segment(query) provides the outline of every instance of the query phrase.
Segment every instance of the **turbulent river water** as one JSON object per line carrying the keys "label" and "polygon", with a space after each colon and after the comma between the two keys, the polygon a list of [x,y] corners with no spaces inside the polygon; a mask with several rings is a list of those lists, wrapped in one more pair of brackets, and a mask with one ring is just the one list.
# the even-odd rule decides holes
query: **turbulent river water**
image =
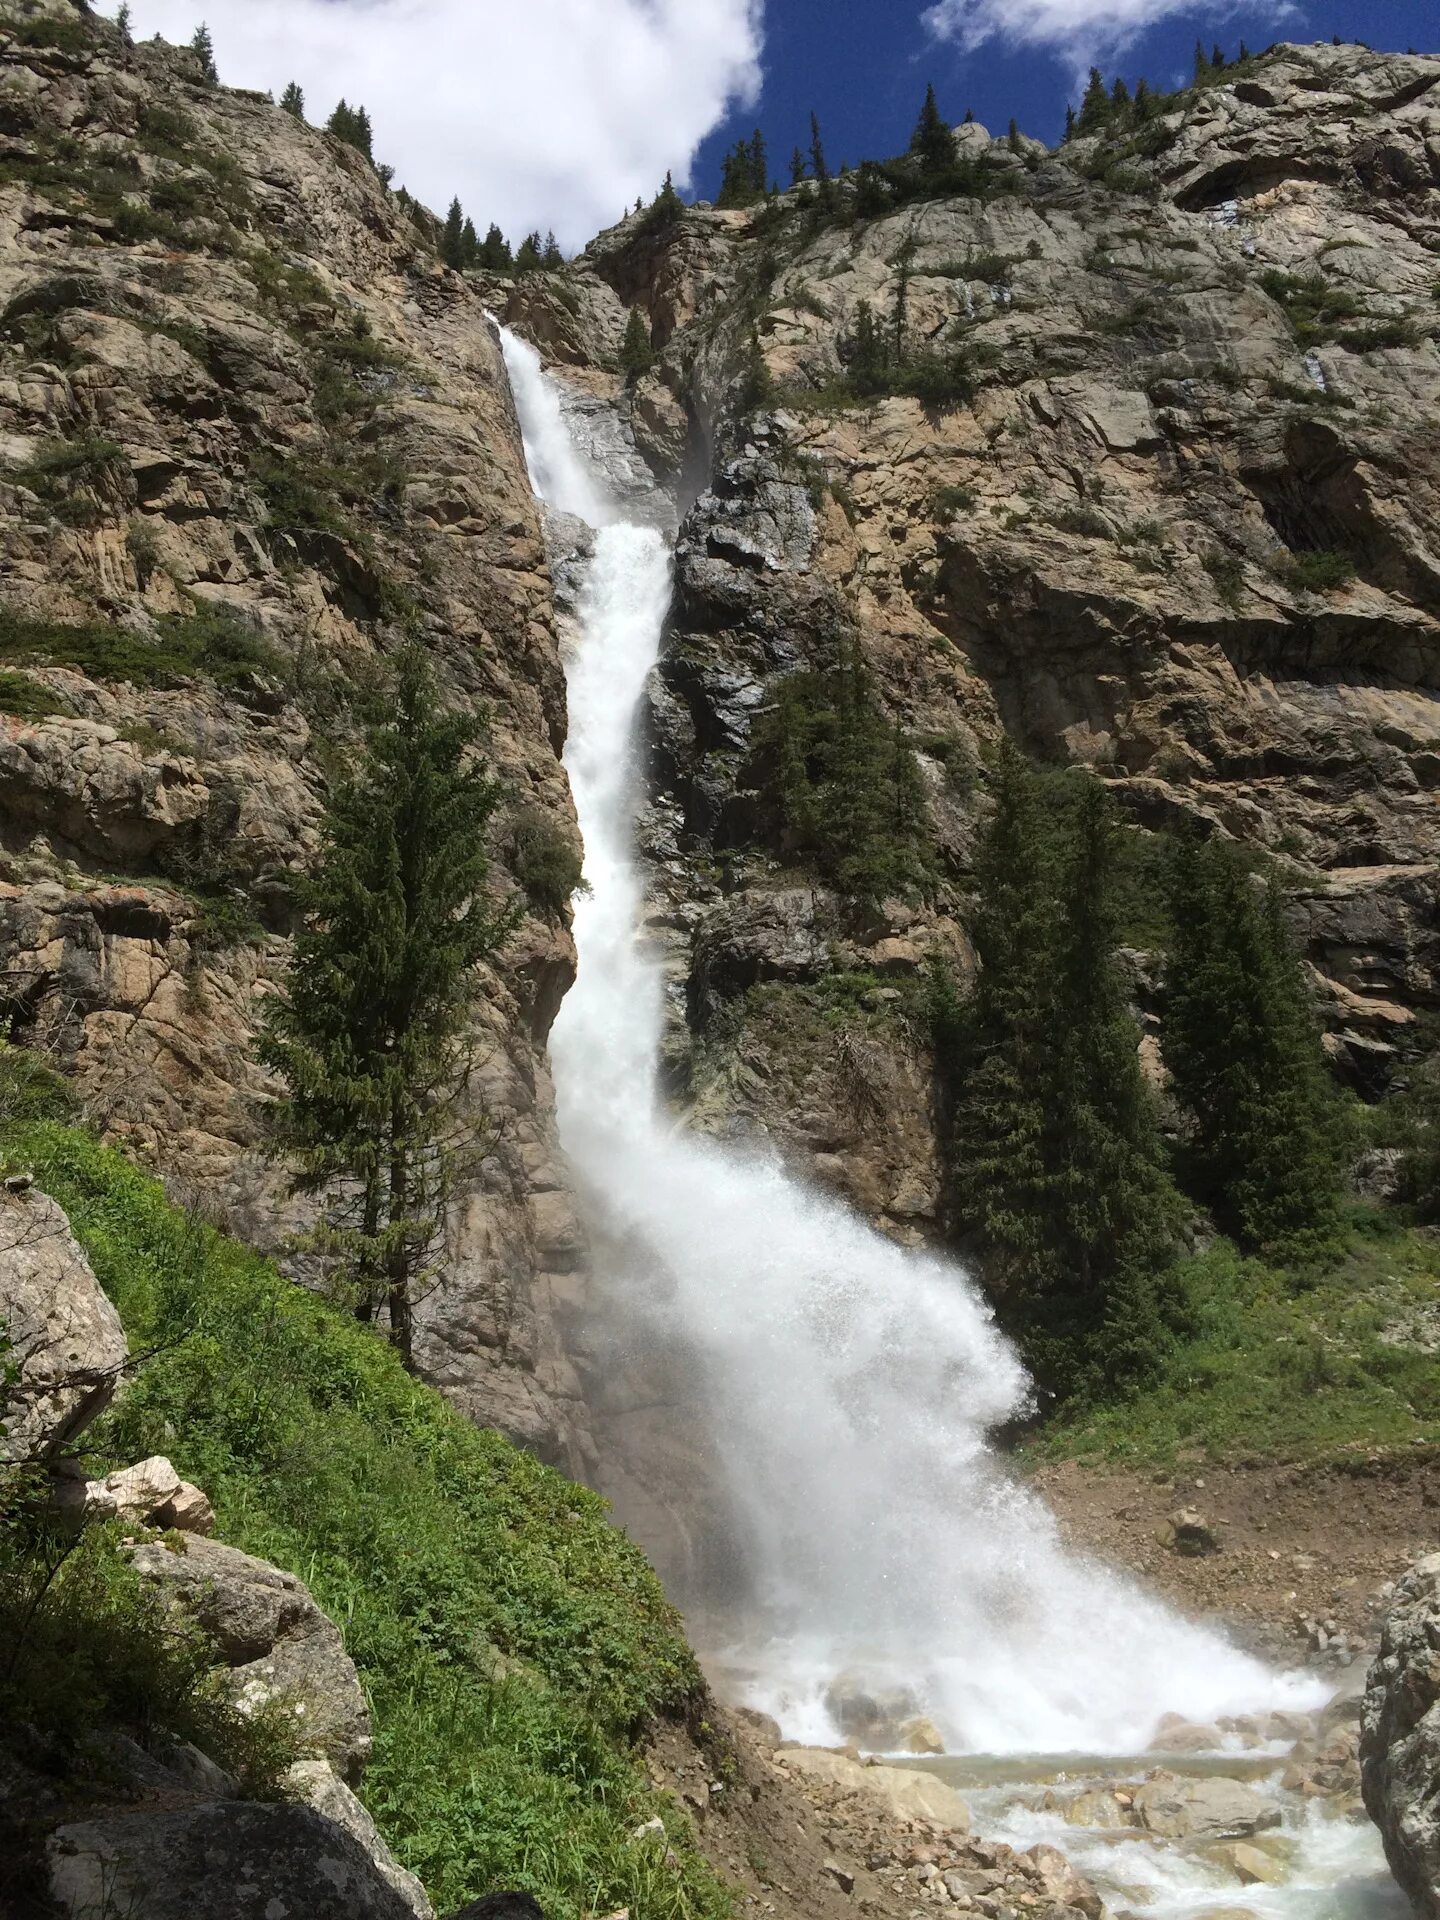
{"label": "turbulent river water", "polygon": [[[570,732],[566,761],[582,828],[588,889],[575,903],[579,974],[553,1031],[552,1052],[563,1144],[593,1207],[612,1268],[601,1295],[626,1316],[632,1337],[683,1346],[691,1357],[692,1407],[740,1520],[752,1598],[731,1666],[746,1675],[747,1696],[797,1739],[825,1744],[838,1738],[823,1698],[842,1668],[914,1690],[955,1754],[1140,1754],[1165,1712],[1209,1722],[1227,1713],[1317,1705],[1327,1690],[1310,1676],[1275,1674],[1219,1637],[1176,1616],[1128,1581],[1063,1549],[1048,1510],[1008,1476],[986,1436],[1024,1401],[1026,1378],[964,1270],[938,1257],[898,1248],[837,1203],[793,1179],[777,1163],[685,1134],[661,1106],[655,1088],[664,1003],[658,969],[640,939],[644,886],[633,843],[643,775],[634,749],[637,715],[670,600],[671,549],[661,532],[629,522],[568,430],[558,391],[529,345],[501,331],[532,479],[541,500],[595,529],[568,676]],[[1384,1914],[1389,1904],[1334,1905],[1337,1880],[1359,1872],[1369,1901],[1378,1848],[1363,1832],[1345,1861],[1319,1868],[1329,1906],[1247,1889],[1244,1905],[1265,1915]],[[1144,1911],[1188,1915],[1219,1904],[1215,1879],[1175,1870]],[[991,1824],[1047,1827],[1046,1817],[997,1796]]]}

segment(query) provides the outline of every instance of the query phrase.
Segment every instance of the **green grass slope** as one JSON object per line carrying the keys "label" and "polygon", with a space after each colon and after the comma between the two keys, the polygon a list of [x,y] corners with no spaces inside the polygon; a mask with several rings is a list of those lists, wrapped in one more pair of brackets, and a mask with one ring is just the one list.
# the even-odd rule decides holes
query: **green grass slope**
{"label": "green grass slope", "polygon": [[1072,1458],[1170,1466],[1181,1458],[1236,1462],[1326,1462],[1384,1453],[1407,1455],[1440,1443],[1440,1238],[1432,1231],[1406,1226],[1391,1213],[1357,1209],[1346,1247],[1332,1261],[1311,1271],[1284,1270],[1244,1256],[1224,1239],[1187,1264],[1188,1323],[1154,1383],[1104,1404],[1078,1405],[1056,1414],[1024,1442],[1023,1458]]}
{"label": "green grass slope", "polygon": [[[342,1629],[372,1702],[377,1741],[362,1793],[397,1856],[420,1875],[440,1912],[496,1886],[530,1889],[555,1920],[629,1909],[634,1920],[723,1920],[730,1896],[695,1851],[686,1819],[650,1792],[634,1742],[650,1716],[682,1712],[699,1697],[700,1678],[676,1617],[640,1552],[608,1523],[604,1503],[489,1432],[477,1430],[403,1370],[381,1340],[278,1275],[267,1262],[173,1209],[156,1183],[82,1131],[52,1121],[9,1127],[0,1145],[7,1163],[27,1165],[66,1211],[144,1364],[90,1438],[107,1463],[163,1452],[215,1502],[220,1538],[299,1573]],[[630,1835],[657,1811],[669,1827],[670,1844]]]}

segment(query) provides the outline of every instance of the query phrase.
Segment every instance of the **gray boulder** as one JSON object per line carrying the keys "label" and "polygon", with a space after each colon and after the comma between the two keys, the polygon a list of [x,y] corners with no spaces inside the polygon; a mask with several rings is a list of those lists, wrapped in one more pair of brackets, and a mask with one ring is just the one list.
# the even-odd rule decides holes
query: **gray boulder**
{"label": "gray boulder", "polygon": [[108,1405],[129,1351],[118,1314],[100,1286],[61,1209],[37,1188],[0,1189],[0,1327],[11,1343],[20,1374],[0,1412],[0,1463],[47,1464]]}
{"label": "gray boulder", "polygon": [[1161,1838],[1199,1843],[1240,1838],[1281,1824],[1280,1806],[1237,1781],[1222,1776],[1193,1778],[1157,1772],[1133,1792],[1134,1819],[1145,1830]]}
{"label": "gray boulder", "polygon": [[1360,1763],[1364,1804],[1381,1833],[1392,1873],[1421,1915],[1440,1920],[1440,1553],[1419,1560],[1396,1586],[1383,1629],[1379,1654],[1370,1669],[1361,1710]]}
{"label": "gray boulder", "polygon": [[168,1603],[183,1610],[213,1636],[230,1667],[239,1700],[252,1704],[281,1696],[291,1704],[299,1722],[306,1753],[327,1759],[341,1777],[353,1780],[362,1772],[371,1748],[370,1717],[358,1676],[338,1630],[297,1576],[209,1538],[188,1535],[183,1552],[162,1541],[149,1541],[134,1549],[133,1563],[144,1580],[158,1588]]}
{"label": "gray boulder", "polygon": [[351,1833],[306,1805],[217,1801],[169,1812],[133,1812],[60,1827],[47,1844],[51,1900],[65,1920],[93,1920],[101,1914],[122,1914],[136,1920],[279,1920],[415,1920],[416,1908],[381,1872],[363,1844]]}
{"label": "gray boulder", "polygon": [[401,1895],[417,1920],[434,1920],[433,1909],[419,1879],[395,1860],[366,1808],[324,1759],[312,1759],[296,1762],[288,1771],[287,1782],[292,1791],[318,1813],[346,1831],[359,1842],[383,1879]]}

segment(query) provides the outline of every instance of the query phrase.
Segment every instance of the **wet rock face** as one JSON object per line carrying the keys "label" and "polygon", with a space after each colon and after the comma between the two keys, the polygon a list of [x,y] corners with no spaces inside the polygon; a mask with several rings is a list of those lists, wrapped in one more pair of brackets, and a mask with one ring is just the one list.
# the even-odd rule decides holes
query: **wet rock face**
{"label": "wet rock face", "polygon": [[[308,1218],[259,1149],[268,1084],[250,1057],[255,1005],[283,976],[292,924],[286,880],[313,855],[323,790],[322,741],[353,728],[346,698],[412,623],[452,700],[490,713],[493,761],[513,804],[575,834],[561,753],[567,716],[544,545],[485,289],[438,268],[429,238],[357,154],[252,95],[203,86],[188,54],[154,44],[127,48],[96,14],[82,52],[23,45],[0,30],[0,76],[16,144],[0,204],[0,609],[6,668],[23,674],[0,698],[0,1013],[7,1035],[43,1047],[68,1071],[100,1126],[256,1246],[279,1251]],[[471,1411],[573,1467],[582,1464],[585,1427],[548,1301],[561,1188],[544,1041],[575,964],[567,925],[533,911],[476,999],[476,1048],[494,1151],[456,1209],[447,1282],[424,1306],[419,1363]],[[146,206],[172,210],[121,232],[106,169],[120,153]],[[22,668],[19,622],[41,630]],[[0,29],[24,8],[5,0]]]}
{"label": "wet rock face", "polygon": [[1440,1777],[1440,1554],[1420,1560],[1397,1586],[1383,1630],[1379,1655],[1370,1670],[1361,1715],[1360,1762],[1365,1805],[1382,1834],[1391,1869],[1421,1916],[1440,1917],[1440,1804],[1435,1787]]}

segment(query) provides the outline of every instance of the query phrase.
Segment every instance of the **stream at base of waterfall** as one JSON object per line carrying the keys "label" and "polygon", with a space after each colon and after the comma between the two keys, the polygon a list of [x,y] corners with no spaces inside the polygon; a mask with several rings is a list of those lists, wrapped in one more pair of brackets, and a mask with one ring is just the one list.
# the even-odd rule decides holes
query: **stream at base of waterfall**
{"label": "stream at base of waterfall", "polygon": [[[656,1069],[665,1010],[659,968],[641,940],[645,883],[633,844],[644,779],[634,742],[648,674],[657,660],[670,594],[670,545],[661,531],[627,518],[568,429],[560,392],[529,345],[501,330],[535,492],[548,508],[593,528],[567,673],[570,730],[565,759],[584,838],[587,888],[574,907],[579,971],[550,1041],[561,1133],[597,1247],[593,1315],[626,1350],[666,1352],[684,1383],[686,1419],[713,1482],[724,1489],[729,1645],[711,1635],[710,1664],[732,1699],[773,1716],[789,1739],[824,1747],[850,1737],[836,1719],[836,1679],[845,1674],[871,1693],[902,1691],[951,1757],[926,1766],[991,1770],[969,1791],[977,1826],[1005,1837],[1055,1840],[1120,1906],[1155,1917],[1222,1913],[1314,1920],[1398,1914],[1374,1831],[1278,1785],[1285,1749],[1271,1742],[1275,1819],[1245,1843],[1274,1862],[1279,1884],[1250,1880],[1199,1847],[1131,1825],[1127,1799],[1166,1715],[1203,1728],[1241,1717],[1314,1713],[1331,1690],[1314,1674],[1277,1674],[1215,1634],[1173,1614],[1129,1580],[1063,1549],[1049,1511],[1010,1477],[987,1436],[1025,1402],[1026,1377],[968,1274],[940,1256],[900,1248],[769,1159],[685,1134],[656,1098]],[[1207,1760],[1217,1779],[1265,1729],[1251,1720]],[[1105,1764],[1057,1760],[1039,1783],[1022,1755],[1119,1755]],[[1087,1828],[1068,1803],[1085,1782],[1104,1821]],[[677,1594],[693,1618],[711,1619],[703,1592]],[[644,1546],[644,1523],[619,1512]]]}

